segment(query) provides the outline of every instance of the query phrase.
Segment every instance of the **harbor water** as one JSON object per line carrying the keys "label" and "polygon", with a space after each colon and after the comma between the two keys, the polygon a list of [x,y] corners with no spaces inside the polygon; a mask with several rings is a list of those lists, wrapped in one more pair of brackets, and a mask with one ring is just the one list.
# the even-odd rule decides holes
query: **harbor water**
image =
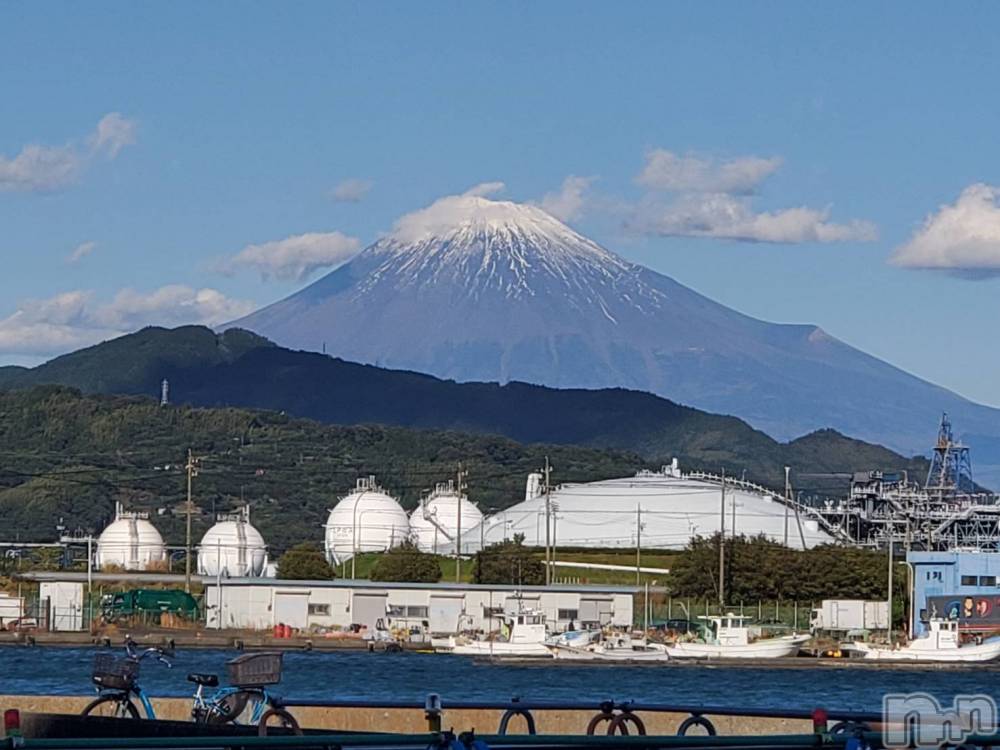
{"label": "harbor water", "polygon": [[[483,662],[456,656],[415,653],[319,652],[285,652],[283,680],[274,692],[288,699],[348,699],[372,701],[421,701],[432,691],[454,701],[506,701],[518,696],[523,700],[570,701],[632,700],[650,703],[721,705],[737,707],[810,709],[819,706],[836,709],[878,711],[885,692],[928,692],[949,704],[956,694],[984,693],[1000,700],[1000,671],[995,667],[859,667],[825,665],[803,659],[803,666],[741,666],[690,664],[647,666],[555,664],[551,662],[507,664]],[[96,648],[20,647],[0,647],[0,672],[5,675],[4,693],[26,695],[87,695],[95,692],[89,677]],[[193,685],[185,680],[189,672],[215,672],[225,679],[225,662],[239,652],[219,650],[177,650],[171,670],[152,660],[142,662],[140,684],[150,696],[191,696]]]}

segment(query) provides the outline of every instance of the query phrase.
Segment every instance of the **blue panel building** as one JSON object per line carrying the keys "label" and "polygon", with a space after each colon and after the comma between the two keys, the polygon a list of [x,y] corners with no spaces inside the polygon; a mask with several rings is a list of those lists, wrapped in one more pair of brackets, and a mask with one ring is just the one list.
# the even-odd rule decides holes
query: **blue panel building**
{"label": "blue panel building", "polygon": [[913,570],[913,612],[912,633],[920,634],[926,631],[926,620],[931,617],[945,617],[959,620],[961,630],[982,632],[1000,630],[1000,589],[997,584],[1000,579],[1000,553],[981,551],[910,551],[906,557]]}

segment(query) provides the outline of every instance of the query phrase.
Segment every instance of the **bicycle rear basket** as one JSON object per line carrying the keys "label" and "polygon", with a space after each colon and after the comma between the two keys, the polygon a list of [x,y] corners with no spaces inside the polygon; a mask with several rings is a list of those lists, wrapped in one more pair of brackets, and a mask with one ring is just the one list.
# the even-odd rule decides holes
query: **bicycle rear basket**
{"label": "bicycle rear basket", "polygon": [[230,684],[237,687],[258,687],[280,683],[281,678],[283,653],[279,652],[263,652],[242,655],[227,662],[227,667]]}
{"label": "bicycle rear basket", "polygon": [[130,658],[117,658],[111,653],[100,653],[95,656],[92,677],[94,683],[103,689],[126,690],[131,688],[136,682],[139,672],[139,662]]}

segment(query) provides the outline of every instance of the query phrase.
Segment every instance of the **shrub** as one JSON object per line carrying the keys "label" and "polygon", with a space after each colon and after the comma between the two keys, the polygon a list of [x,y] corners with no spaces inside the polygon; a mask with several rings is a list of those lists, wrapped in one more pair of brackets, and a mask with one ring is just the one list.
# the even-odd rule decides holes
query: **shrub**
{"label": "shrub", "polygon": [[290,548],[279,560],[277,566],[279,578],[294,580],[331,580],[336,577],[334,569],[329,565],[321,548],[317,544],[310,542],[304,542]]}
{"label": "shrub", "polygon": [[378,559],[371,571],[371,580],[387,582],[422,582],[431,583],[439,581],[442,576],[442,571],[436,556],[422,552],[412,541],[407,541],[402,544],[389,550]]}

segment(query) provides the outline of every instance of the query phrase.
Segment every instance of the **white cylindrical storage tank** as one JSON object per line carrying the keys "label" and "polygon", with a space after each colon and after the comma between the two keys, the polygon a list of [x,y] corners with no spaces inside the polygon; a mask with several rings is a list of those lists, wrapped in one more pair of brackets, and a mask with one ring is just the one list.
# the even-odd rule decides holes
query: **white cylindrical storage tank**
{"label": "white cylindrical storage tank", "polygon": [[438,485],[437,489],[413,511],[410,517],[410,526],[413,538],[420,550],[427,552],[439,552],[446,546],[456,544],[460,522],[463,535],[478,525],[484,520],[481,511],[463,495],[456,492],[453,483]]}
{"label": "white cylindrical storage tank", "polygon": [[341,500],[330,512],[325,528],[325,543],[326,555],[331,564],[339,564],[362,552],[384,551],[407,540],[410,534],[409,520],[406,513],[396,500],[376,484],[375,476],[358,480],[355,490]]}
{"label": "white cylindrical storage tank", "polygon": [[231,577],[258,577],[263,575],[267,562],[266,543],[257,529],[251,525],[245,516],[233,519],[221,520],[208,530],[201,540],[198,549],[198,571],[200,575]]}
{"label": "white cylindrical storage tank", "polygon": [[116,518],[100,535],[97,542],[96,565],[98,569],[106,569],[112,567],[135,571],[147,570],[161,565],[166,559],[166,552],[161,535],[149,521],[138,514],[129,514],[122,511],[121,504],[116,507]]}

